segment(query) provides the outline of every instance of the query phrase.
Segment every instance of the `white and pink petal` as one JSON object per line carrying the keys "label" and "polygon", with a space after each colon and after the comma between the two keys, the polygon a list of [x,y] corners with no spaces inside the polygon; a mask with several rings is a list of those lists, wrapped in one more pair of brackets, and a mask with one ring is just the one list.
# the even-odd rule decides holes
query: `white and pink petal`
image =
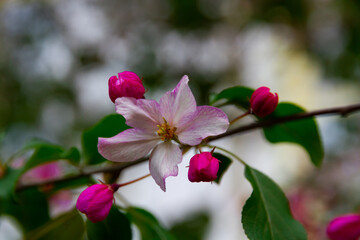
{"label": "white and pink petal", "polygon": [[209,136],[213,136],[225,133],[229,126],[229,121],[227,115],[223,111],[218,108],[210,106],[198,106],[196,112],[187,116],[185,116],[177,126],[177,130],[176,133],[181,143],[192,145],[196,145],[200,143],[205,138]]}
{"label": "white and pink petal", "polygon": [[176,126],[182,117],[192,113],[196,111],[196,102],[194,97],[188,85],[189,78],[185,75],[180,81],[177,85],[174,90],[167,92],[160,100],[160,107],[162,115],[166,119],[170,126]]}
{"label": "white and pink petal", "polygon": [[116,98],[115,104],[116,108],[116,112],[121,115],[126,119],[126,124],[132,127],[142,129],[149,132],[155,132],[157,129],[157,125],[164,123],[162,117],[160,110],[160,105],[155,100],[145,99],[138,99],[127,97]]}
{"label": "white and pink petal", "polygon": [[164,191],[166,191],[165,180],[168,176],[178,176],[178,165],[182,160],[182,153],[178,146],[168,141],[169,142],[164,142],[156,146],[156,147],[151,154],[150,159],[149,167],[150,169],[150,173],[156,182],[160,187]]}
{"label": "white and pink petal", "polygon": [[146,156],[158,143],[160,139],[155,133],[144,132],[142,129],[128,129],[120,133],[113,137],[109,138],[99,138],[98,143],[98,150],[101,155],[105,158],[111,161],[118,162],[124,162],[133,161]]}

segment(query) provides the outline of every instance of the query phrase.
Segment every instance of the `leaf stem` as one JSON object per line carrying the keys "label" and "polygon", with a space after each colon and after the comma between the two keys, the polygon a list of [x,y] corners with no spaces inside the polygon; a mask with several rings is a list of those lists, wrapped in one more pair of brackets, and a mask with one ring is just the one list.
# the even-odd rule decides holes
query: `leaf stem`
{"label": "leaf stem", "polygon": [[230,155],[236,159],[245,166],[247,166],[247,164],[241,159],[236,155],[228,150],[218,146],[208,145],[203,145],[210,148],[215,148],[215,147],[220,150]]}
{"label": "leaf stem", "polygon": [[119,189],[121,187],[123,187],[130,184],[137,182],[150,176],[152,175],[150,173],[148,174],[136,179],[125,183],[119,184],[118,185]]}
{"label": "leaf stem", "polygon": [[230,126],[237,121],[245,117],[250,114],[250,110],[248,110],[248,111],[242,114],[231,121],[230,122]]}

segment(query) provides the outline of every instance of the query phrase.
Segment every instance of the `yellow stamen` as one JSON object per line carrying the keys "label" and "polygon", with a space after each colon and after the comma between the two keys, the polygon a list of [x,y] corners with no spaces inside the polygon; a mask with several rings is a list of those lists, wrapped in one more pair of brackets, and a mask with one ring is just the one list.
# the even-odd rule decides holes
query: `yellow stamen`
{"label": "yellow stamen", "polygon": [[160,129],[157,132],[157,133],[161,138],[162,141],[168,141],[172,139],[176,136],[175,133],[175,132],[177,128],[175,127],[170,127],[168,123],[165,118],[163,118],[164,122],[163,124],[156,126]]}

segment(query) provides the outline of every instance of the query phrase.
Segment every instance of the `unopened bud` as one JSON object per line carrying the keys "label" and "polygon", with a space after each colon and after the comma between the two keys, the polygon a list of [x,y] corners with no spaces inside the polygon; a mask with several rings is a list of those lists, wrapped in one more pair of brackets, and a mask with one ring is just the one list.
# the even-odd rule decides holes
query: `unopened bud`
{"label": "unopened bud", "polygon": [[211,152],[202,152],[202,153],[194,155],[190,160],[189,169],[188,175],[189,181],[194,182],[202,182],[200,181],[207,182],[213,181],[218,178],[217,177],[217,173],[219,169],[219,160],[213,157]]}
{"label": "unopened bud", "polygon": [[109,95],[112,102],[115,102],[116,99],[120,97],[133,97],[137,99],[143,98],[144,97],[145,89],[142,83],[142,80],[134,73],[129,71],[125,71],[117,74],[119,75],[110,77],[108,84],[109,86]]}
{"label": "unopened bud", "polygon": [[327,231],[326,231],[329,238],[329,239],[334,240],[354,240],[359,239],[360,235],[360,215],[358,214],[347,214],[333,219],[328,225],[327,227]]}
{"label": "unopened bud", "polygon": [[260,117],[264,117],[270,114],[276,109],[278,102],[278,97],[277,93],[274,94],[269,91],[271,90],[267,87],[261,87],[257,89],[256,89],[252,95],[250,100],[250,104],[251,110],[250,108],[251,113],[252,113]]}
{"label": "unopened bud", "polygon": [[108,215],[110,211],[111,207],[113,203],[114,194],[117,190],[119,185],[117,184],[105,185],[107,184],[96,184],[89,187],[82,192],[79,197],[76,204],[76,208],[87,216],[89,220],[95,223],[104,220]]}

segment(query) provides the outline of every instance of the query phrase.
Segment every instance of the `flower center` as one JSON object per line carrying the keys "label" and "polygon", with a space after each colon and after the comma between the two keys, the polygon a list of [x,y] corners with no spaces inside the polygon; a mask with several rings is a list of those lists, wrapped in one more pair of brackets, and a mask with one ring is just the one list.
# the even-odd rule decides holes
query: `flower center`
{"label": "flower center", "polygon": [[157,132],[158,135],[160,136],[162,141],[168,141],[174,138],[176,129],[178,128],[174,127],[170,127],[165,118],[162,119],[164,119],[164,123],[162,125],[158,125],[156,126],[160,129]]}

